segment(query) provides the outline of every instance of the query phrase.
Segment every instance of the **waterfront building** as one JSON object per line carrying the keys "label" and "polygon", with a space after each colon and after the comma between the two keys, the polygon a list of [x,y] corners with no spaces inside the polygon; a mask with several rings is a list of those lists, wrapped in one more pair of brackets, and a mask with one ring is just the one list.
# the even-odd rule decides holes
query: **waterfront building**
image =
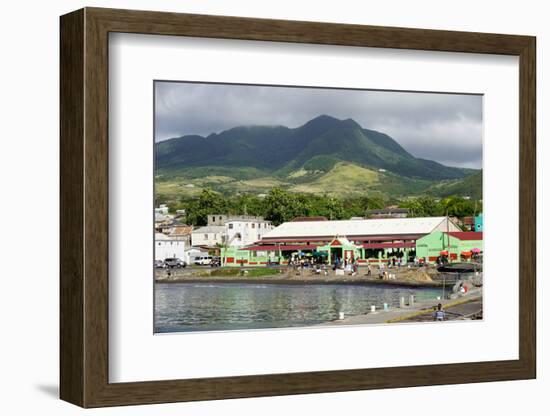
{"label": "waterfront building", "polygon": [[191,236],[192,246],[197,247],[205,247],[205,248],[218,246],[223,244],[224,240],[225,232],[225,225],[208,225],[206,226],[197,228],[193,230]]}
{"label": "waterfront building", "polygon": [[178,258],[182,260],[185,258],[185,249],[186,245],[184,240],[168,236],[162,233],[157,232],[155,235],[155,243],[154,256],[155,260],[164,260],[167,258]]}
{"label": "waterfront building", "polygon": [[447,252],[446,256],[452,261],[469,261],[474,253],[482,252],[483,248],[483,233],[469,231],[465,232],[459,231],[454,231],[448,232],[437,230],[421,238],[416,241],[416,253],[418,257],[426,258],[428,262],[435,262],[442,253]]}
{"label": "waterfront building", "polygon": [[249,245],[259,241],[265,234],[273,229],[272,223],[261,217],[251,216],[245,215],[233,216],[221,214],[210,214],[207,219],[208,225],[193,230],[191,238],[193,246],[208,247],[222,246],[231,247],[240,247]]}
{"label": "waterfront building", "polygon": [[265,264],[270,261],[280,262],[294,255],[321,256],[331,263],[337,258],[341,260],[356,260],[359,264],[388,262],[392,257],[401,258],[405,261],[416,254],[416,242],[421,238],[437,231],[461,232],[460,228],[451,220],[446,217],[427,217],[423,218],[397,218],[327,221],[296,221],[284,223],[265,234],[259,242],[243,247],[238,250],[222,250],[222,258],[226,258],[225,265],[253,264]]}

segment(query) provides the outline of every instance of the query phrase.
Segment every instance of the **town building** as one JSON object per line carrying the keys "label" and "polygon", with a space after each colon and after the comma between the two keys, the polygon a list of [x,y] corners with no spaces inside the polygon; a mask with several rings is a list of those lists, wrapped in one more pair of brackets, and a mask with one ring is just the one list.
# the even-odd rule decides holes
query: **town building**
{"label": "town building", "polygon": [[386,207],[388,208],[367,210],[366,214],[368,218],[376,219],[387,218],[406,218],[410,211],[406,208],[390,207]]}
{"label": "town building", "polygon": [[191,237],[193,229],[193,226],[191,226],[179,223],[173,223],[173,224],[163,229],[163,233],[167,235],[172,238],[184,241],[187,246],[193,245],[191,243]]}
{"label": "town building", "polygon": [[177,238],[170,237],[162,233],[157,232],[155,235],[155,243],[154,256],[155,260],[164,260],[167,258],[178,258],[183,260],[185,257],[185,250],[186,246],[185,241]]}
{"label": "town building", "polygon": [[243,215],[239,216],[234,216],[218,214],[208,215],[208,225],[194,230],[191,235],[192,245],[196,247],[218,247],[223,246],[240,247],[252,244],[262,239],[264,235],[273,229],[273,227],[270,222],[265,220],[261,217]]}
{"label": "town building", "polygon": [[482,232],[483,230],[483,214],[479,214],[474,217],[474,231],[478,232]]}
{"label": "town building", "polygon": [[210,247],[221,246],[224,242],[225,231],[226,229],[225,225],[209,225],[197,228],[193,230],[191,236],[192,246],[197,247],[203,247],[207,248]]}
{"label": "town building", "polygon": [[169,209],[167,205],[165,204],[160,204],[159,207],[155,208],[155,214],[167,215],[169,213]]}
{"label": "town building", "polygon": [[168,214],[164,214],[155,212],[154,218],[155,230],[158,232],[162,232],[163,228],[169,226],[173,223],[174,219],[173,215]]}
{"label": "town building", "polygon": [[324,257],[329,263],[337,259],[357,260],[358,263],[383,262],[393,257],[408,259],[412,256],[416,256],[416,245],[418,240],[435,232],[461,232],[460,228],[447,217],[426,217],[424,218],[394,218],[332,221],[286,222],[266,233],[259,242],[238,249],[222,250],[226,265],[251,264],[265,264],[271,261],[280,261],[293,255],[300,254]]}
{"label": "town building", "polygon": [[444,255],[451,261],[468,260],[474,255],[483,251],[483,233],[470,231],[454,231],[448,232],[439,230],[431,233],[421,238],[416,241],[416,256],[427,259],[428,262],[435,262],[439,256]]}

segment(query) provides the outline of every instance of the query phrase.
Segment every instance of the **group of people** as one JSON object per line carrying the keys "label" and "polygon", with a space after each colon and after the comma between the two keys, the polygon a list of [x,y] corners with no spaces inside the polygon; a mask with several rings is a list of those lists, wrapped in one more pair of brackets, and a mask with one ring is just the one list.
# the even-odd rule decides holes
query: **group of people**
{"label": "group of people", "polygon": [[349,274],[356,275],[358,271],[358,265],[357,261],[354,257],[341,259],[337,256],[336,256],[334,260],[332,268],[335,271],[339,269],[342,269]]}

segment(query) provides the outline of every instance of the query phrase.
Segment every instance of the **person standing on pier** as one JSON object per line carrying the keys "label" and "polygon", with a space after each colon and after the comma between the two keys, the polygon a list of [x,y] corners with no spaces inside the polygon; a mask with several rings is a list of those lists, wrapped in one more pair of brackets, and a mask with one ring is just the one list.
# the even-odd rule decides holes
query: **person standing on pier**
{"label": "person standing on pier", "polygon": [[444,321],[445,319],[445,313],[443,309],[442,310],[442,305],[440,302],[437,306],[437,308],[434,314],[434,321]]}

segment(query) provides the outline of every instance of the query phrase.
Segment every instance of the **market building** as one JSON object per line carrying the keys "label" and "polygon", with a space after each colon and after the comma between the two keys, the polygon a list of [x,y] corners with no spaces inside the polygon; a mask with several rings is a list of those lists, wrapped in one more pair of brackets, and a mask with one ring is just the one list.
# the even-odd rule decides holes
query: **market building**
{"label": "market building", "polygon": [[465,232],[449,232],[435,231],[417,240],[416,245],[416,254],[420,257],[425,258],[430,262],[436,261],[439,256],[444,256],[453,261],[469,261],[474,256],[481,253],[483,249],[483,233],[471,231]]}
{"label": "market building", "polygon": [[[461,232],[460,228],[452,221],[446,217],[427,217],[423,218],[402,218],[362,219],[331,221],[295,221],[283,223],[267,233],[258,241],[244,247],[222,250],[222,262],[226,265],[259,265],[283,262],[293,256],[302,256],[321,257],[329,263],[339,260],[354,260],[361,264],[386,262],[395,256],[406,261],[412,256],[419,256],[417,252],[417,241],[433,233],[454,232]],[[437,239],[433,239],[434,245]]]}

